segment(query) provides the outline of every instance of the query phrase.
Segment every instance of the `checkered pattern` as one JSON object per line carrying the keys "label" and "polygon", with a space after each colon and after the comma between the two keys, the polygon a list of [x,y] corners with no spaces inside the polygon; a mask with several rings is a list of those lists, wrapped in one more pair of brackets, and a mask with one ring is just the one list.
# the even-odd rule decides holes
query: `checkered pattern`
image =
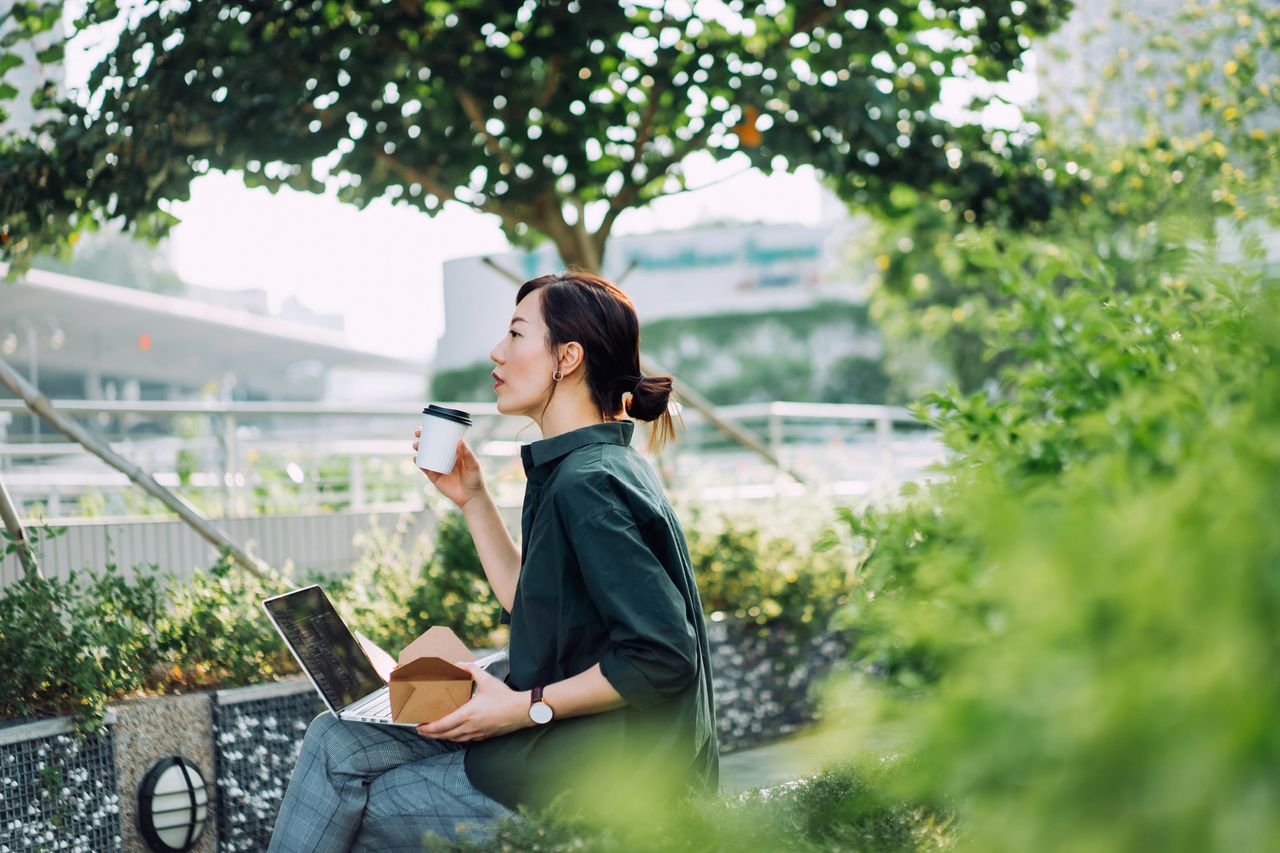
{"label": "checkered pattern", "polygon": [[454,841],[461,836],[481,842],[492,836],[498,819],[517,814],[473,787],[464,768],[465,744],[424,738],[411,729],[343,721],[326,711],[310,723],[276,822],[268,853],[344,851],[421,851],[423,834],[434,833]]}

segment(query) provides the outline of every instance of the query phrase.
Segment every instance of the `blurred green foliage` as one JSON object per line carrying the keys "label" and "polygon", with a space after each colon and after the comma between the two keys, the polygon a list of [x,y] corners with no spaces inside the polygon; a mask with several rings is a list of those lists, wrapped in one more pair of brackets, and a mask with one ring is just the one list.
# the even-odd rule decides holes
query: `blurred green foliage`
{"label": "blurred green foliage", "polygon": [[471,649],[501,646],[506,642],[506,628],[498,625],[500,606],[488,584],[463,514],[451,511],[442,515],[431,538],[408,536],[407,516],[390,532],[376,526],[357,535],[356,543],[362,553],[350,574],[328,580],[326,588],[352,623],[393,655],[432,625],[447,625]]}
{"label": "blurred green foliage", "polygon": [[464,836],[454,843],[429,835],[422,840],[428,853],[461,853],[465,851],[547,851],[553,853],[576,851],[741,851],[863,851],[867,853],[931,853],[955,848],[954,818],[942,809],[922,803],[903,803],[885,799],[883,779],[892,765],[879,764],[868,766],[839,764],[807,780],[767,789],[752,789],[736,796],[721,798],[688,798],[662,809],[653,809],[643,790],[614,800],[609,810],[608,829],[602,829],[601,821],[566,799],[541,812],[527,812],[525,821],[501,823],[494,839],[473,844]]}
{"label": "blurred green foliage", "polygon": [[[997,277],[1004,275],[1040,275],[1046,287],[1054,276],[1027,246],[1053,247],[1070,255],[1095,258],[1118,290],[1141,289],[1153,271],[1166,273],[1168,286],[1182,284],[1181,262],[1194,245],[1212,239],[1218,222],[1238,226],[1246,239],[1280,226],[1280,71],[1271,60],[1280,37],[1280,9],[1265,0],[1225,0],[1213,3],[1171,3],[1149,12],[1116,2],[1110,18],[1096,15],[1080,28],[1082,42],[1065,41],[1062,49],[1100,55],[1108,46],[1116,51],[1103,66],[1080,80],[1080,93],[1059,99],[1062,108],[1027,114],[1036,140],[1023,148],[1048,180],[1073,179],[1079,191],[1063,196],[1051,216],[1009,228],[1003,223],[977,224],[949,199],[898,189],[905,202],[898,217],[881,217],[877,236],[863,251],[878,270],[869,281],[872,315],[884,333],[891,364],[906,350],[924,342],[964,393],[997,382],[1012,353],[994,345],[986,327],[993,312],[1011,304]],[[896,371],[914,397],[938,385]],[[997,147],[1027,130],[992,130]],[[1051,80],[1067,82],[1069,71],[1053,68],[1053,57],[1046,60]],[[983,258],[993,252],[1006,260],[995,267]]]}
{"label": "blurred green foliage", "polygon": [[[1107,175],[1108,192],[1063,211],[1043,230],[1014,235],[979,226],[958,228],[937,254],[919,253],[937,274],[917,266],[897,296],[937,297],[934,332],[962,334],[984,363],[969,385],[926,395],[917,410],[952,450],[942,483],[906,493],[898,507],[841,515],[863,545],[856,595],[836,622],[858,628],[854,656],[866,673],[832,690],[827,717],[843,720],[851,749],[884,731],[900,732],[906,763],[887,783],[892,796],[948,802],[958,812],[960,847],[983,851],[1259,850],[1280,847],[1280,742],[1271,723],[1280,713],[1280,574],[1280,272],[1267,257],[1263,236],[1276,233],[1277,133],[1223,117],[1264,115],[1255,78],[1245,87],[1211,85],[1222,126],[1187,137],[1161,136],[1105,144],[1096,136],[1058,138],[1076,166]],[[1235,16],[1222,25],[1275,42],[1280,10],[1227,2],[1201,13]],[[1216,81],[1243,74],[1249,58],[1230,48]],[[1234,115],[1221,98],[1239,97]]]}

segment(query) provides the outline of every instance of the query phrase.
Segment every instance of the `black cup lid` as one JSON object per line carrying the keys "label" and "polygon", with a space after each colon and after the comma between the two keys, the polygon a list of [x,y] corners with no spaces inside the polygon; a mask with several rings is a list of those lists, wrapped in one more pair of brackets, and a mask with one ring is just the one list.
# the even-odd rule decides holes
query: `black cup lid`
{"label": "black cup lid", "polygon": [[461,410],[447,408],[430,403],[428,407],[423,409],[423,414],[431,414],[449,420],[469,426],[473,423],[468,412]]}

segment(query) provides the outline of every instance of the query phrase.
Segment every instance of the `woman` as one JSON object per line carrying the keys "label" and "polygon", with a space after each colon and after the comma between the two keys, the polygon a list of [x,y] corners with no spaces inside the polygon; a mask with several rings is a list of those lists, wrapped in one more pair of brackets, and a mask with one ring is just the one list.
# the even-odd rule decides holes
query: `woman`
{"label": "woman", "polygon": [[490,353],[499,413],[533,418],[544,437],[520,448],[527,481],[522,513],[522,549],[507,534],[470,446],[459,441],[458,460],[450,474],[423,472],[463,513],[510,633],[510,672],[503,681],[469,664],[477,686],[469,703],[416,731],[340,721],[325,713],[312,721],[276,824],[270,850],[415,850],[425,831],[456,839],[459,824],[470,824],[472,839],[521,806],[542,807],[563,796],[617,797],[632,782],[670,794],[718,788],[718,752],[706,631],[683,532],[651,466],[630,446],[635,419],[654,422],[651,449],[673,436],[670,377],[644,377],[639,370],[639,323],[632,303],[617,286],[593,275],[575,272],[535,278],[520,287],[508,332]]}

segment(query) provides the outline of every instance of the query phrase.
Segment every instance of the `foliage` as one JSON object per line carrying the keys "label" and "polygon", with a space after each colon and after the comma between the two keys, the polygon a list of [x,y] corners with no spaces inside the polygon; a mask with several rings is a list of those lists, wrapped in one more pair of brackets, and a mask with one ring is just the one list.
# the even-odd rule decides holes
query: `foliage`
{"label": "foliage", "polygon": [[286,576],[264,582],[242,569],[230,555],[225,555],[206,571],[196,571],[186,583],[168,585],[165,615],[160,621],[158,635],[159,646],[169,663],[163,692],[182,687],[193,688],[242,685],[297,671],[297,665],[262,611],[260,601],[305,583],[295,584]]}
{"label": "foliage", "polygon": [[[1256,0],[1231,0],[1210,5],[1187,3],[1173,16],[1141,14],[1119,6],[1110,27],[1126,32],[1124,45],[1085,86],[1082,109],[1070,100],[1061,112],[1031,116],[1039,129],[1033,153],[1046,178],[1070,173],[1082,190],[1043,221],[1024,223],[1024,236],[995,225],[975,226],[947,199],[912,205],[908,216],[882,221],[870,251],[879,272],[871,279],[872,310],[892,350],[906,341],[927,341],[963,391],[970,392],[997,378],[1011,354],[989,347],[985,328],[993,312],[1009,303],[992,277],[991,265],[975,260],[979,254],[1008,248],[1027,261],[1030,276],[1042,265],[1030,247],[1053,245],[1068,253],[1099,258],[1120,290],[1139,287],[1152,267],[1173,274],[1189,240],[1211,238],[1217,221],[1280,225],[1280,133],[1276,126],[1280,74],[1265,53],[1280,40],[1280,9]],[[1094,38],[1106,37],[1105,24]]]}
{"label": "foliage", "polygon": [[[1280,168],[1274,134],[1249,132],[1236,150],[1211,136],[1167,150],[1128,142],[1109,149],[1113,192],[1060,215],[1050,229],[1014,238],[980,226],[960,231],[942,257],[958,263],[966,300],[944,312],[960,312],[993,373],[976,394],[955,387],[926,397],[919,411],[954,453],[942,484],[906,495],[897,509],[843,514],[851,532],[865,541],[858,596],[837,622],[858,628],[855,656],[873,672],[833,691],[831,715],[848,721],[851,743],[887,727],[905,733],[907,762],[891,788],[901,796],[954,802],[967,848],[984,851],[1165,849],[1191,851],[1269,849],[1280,843],[1280,794],[1273,773],[1280,751],[1266,721],[1280,712],[1280,694],[1271,675],[1280,661],[1274,626],[1280,607],[1280,534],[1272,516],[1280,500],[1280,278],[1256,235],[1277,225],[1272,195]],[[1243,27],[1280,22],[1280,13],[1227,3]],[[1249,170],[1252,192],[1234,192],[1237,170]],[[1241,75],[1246,59],[1233,52],[1225,76]]]}
{"label": "foliage", "polygon": [[0,655],[6,663],[0,670],[0,717],[70,714],[88,730],[98,727],[107,699],[142,688],[163,660],[155,636],[162,609],[155,577],[142,572],[129,582],[121,574],[113,561],[101,572],[88,572],[86,583],[73,571],[65,581],[27,574],[11,583],[0,597]]}
{"label": "foliage", "polygon": [[693,522],[684,529],[704,611],[713,617],[730,617],[756,623],[762,631],[790,628],[801,641],[826,631],[831,614],[847,603],[853,583],[847,556],[834,547],[836,541],[830,531],[819,535],[820,545],[807,547],[792,538],[765,532],[762,528],[723,514],[713,523],[695,513]]}
{"label": "foliage", "polygon": [[435,534],[435,546],[432,559],[424,568],[422,582],[416,585],[408,601],[409,618],[421,624],[448,624],[467,643],[505,644],[505,630],[498,630],[497,643],[493,635],[498,624],[500,606],[489,585],[464,516],[460,511],[450,511],[441,518]]}
{"label": "foliage", "polygon": [[488,584],[462,513],[450,511],[441,517],[430,541],[422,537],[406,542],[408,516],[402,518],[394,531],[385,532],[376,527],[357,535],[361,556],[349,575],[328,580],[328,589],[340,608],[365,634],[393,654],[432,625],[446,625],[471,649],[505,645],[505,628],[498,630],[499,605]]}
{"label": "foliage", "polygon": [[[565,262],[600,269],[607,237],[620,214],[686,188],[683,163],[695,151],[772,171],[813,166],[846,198],[857,204],[890,204],[893,188],[906,185],[938,193],[979,214],[1046,215],[1060,191],[1019,157],[993,151],[979,126],[951,127],[933,113],[945,77],[1000,80],[1019,66],[1028,37],[1052,30],[1071,7],[1055,0],[975,0],[945,4],[885,3],[873,14],[851,2],[727,3],[715,16],[695,15],[687,4],[548,2],[338,2],[276,6],[210,3],[144,6],[102,0],[88,4],[68,35],[93,27],[119,27],[120,40],[93,69],[81,98],[59,98],[53,86],[39,88],[34,101],[54,114],[30,132],[0,140],[0,256],[19,270],[37,252],[62,245],[82,229],[119,218],[141,237],[161,237],[175,221],[167,205],[186,199],[193,179],[212,170],[241,170],[249,184],[321,192],[331,182],[342,200],[363,207],[381,197],[435,214],[450,200],[498,217],[512,240],[551,239]],[[2,75],[23,61],[14,46],[50,31],[62,10],[56,0],[31,0],[13,6],[14,27],[0,39],[0,104],[18,94]],[[39,60],[57,63],[65,48],[54,44]]]}
{"label": "foliage", "polygon": [[[1211,324],[1186,326],[1187,353],[1175,366],[1114,395],[1101,410],[1078,415],[1056,429],[1085,434],[1060,441],[1065,468],[1046,473],[1039,455],[1011,443],[1003,415],[1019,404],[995,407],[966,461],[929,511],[922,507],[863,526],[874,542],[866,586],[877,595],[852,616],[881,658],[902,700],[868,689],[844,696],[846,718],[877,727],[891,722],[909,729],[919,769],[901,779],[903,796],[954,796],[976,850],[1048,849],[1128,850],[1144,846],[1186,851],[1268,849],[1280,841],[1274,767],[1280,753],[1267,721],[1280,712],[1280,694],[1271,675],[1280,660],[1274,627],[1280,599],[1275,573],[1280,551],[1273,509],[1280,502],[1279,315],[1273,279],[1267,307],[1254,319],[1236,320],[1237,302]],[[974,406],[946,416],[960,435],[973,426]],[[1110,440],[1089,428],[1115,420]]]}
{"label": "foliage", "polygon": [[918,853],[951,849],[957,840],[952,818],[940,809],[919,803],[888,801],[880,791],[886,769],[839,765],[809,779],[771,789],[753,789],[732,799],[687,799],[672,807],[655,808],[643,790],[633,792],[628,803],[619,803],[607,822],[585,818],[565,803],[530,815],[526,821],[502,823],[494,839],[484,843],[449,842],[432,835],[424,838],[424,849],[433,853],[460,853],[464,851],[579,851],[819,851],[840,850],[867,853]]}
{"label": "foliage", "polygon": [[485,400],[493,393],[492,362],[483,362],[467,366],[434,372],[431,379],[431,399],[445,401],[462,401]]}
{"label": "foliage", "polygon": [[849,354],[834,362],[821,398],[821,402],[842,403],[855,402],[859,403],[882,404],[898,401],[892,390],[892,381],[881,359],[858,354]]}
{"label": "foliage", "polygon": [[[432,624],[448,626],[472,649],[501,647],[507,642],[507,629],[498,622],[500,606],[487,583],[464,517],[458,511],[442,515],[431,536],[409,536],[408,515],[390,532],[376,526],[357,535],[360,556],[349,574],[333,578],[310,572],[298,578],[288,566],[280,576],[263,581],[241,570],[227,554],[182,582],[152,566],[135,566],[127,579],[112,562],[103,573],[89,572],[87,584],[74,574],[66,581],[26,577],[0,590],[0,656],[10,664],[0,671],[0,718],[72,714],[83,731],[95,728],[107,703],[131,695],[239,686],[298,672],[297,665],[260,608],[262,599],[307,584],[320,583],[348,622],[393,654]],[[808,549],[778,536],[765,536],[755,525],[726,518],[713,528],[689,530],[688,537],[705,607],[770,629],[785,628],[803,640],[824,631],[833,609],[844,603],[849,588],[848,563],[829,544]],[[41,533],[31,530],[38,554]]]}

